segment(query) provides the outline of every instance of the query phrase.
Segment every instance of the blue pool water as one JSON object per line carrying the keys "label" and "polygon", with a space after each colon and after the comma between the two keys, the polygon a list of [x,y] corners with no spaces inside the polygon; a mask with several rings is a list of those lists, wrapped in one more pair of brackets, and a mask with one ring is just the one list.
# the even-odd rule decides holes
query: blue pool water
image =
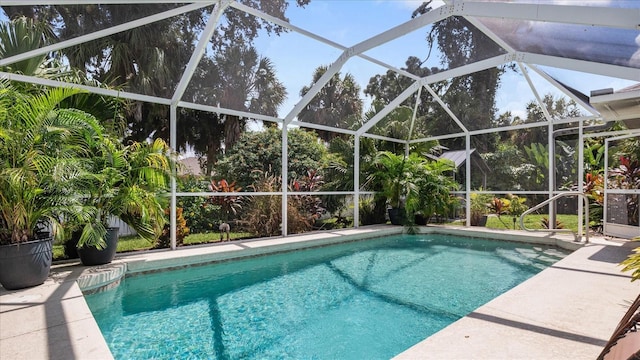
{"label": "blue pool water", "polygon": [[129,277],[117,288],[85,297],[116,359],[388,359],[443,328],[562,258],[566,253],[556,249],[524,244],[428,234],[424,235],[401,235],[337,245]]}

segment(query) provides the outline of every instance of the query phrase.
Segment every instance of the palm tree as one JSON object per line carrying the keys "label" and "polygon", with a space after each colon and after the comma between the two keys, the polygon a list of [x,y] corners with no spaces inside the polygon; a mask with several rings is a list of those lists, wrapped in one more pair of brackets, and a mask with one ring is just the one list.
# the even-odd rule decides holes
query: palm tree
{"label": "palm tree", "polygon": [[21,94],[5,82],[0,82],[0,127],[0,243],[19,243],[33,238],[36,231],[43,225],[50,225],[55,235],[62,236],[62,226],[61,221],[63,217],[86,221],[93,215],[90,209],[83,206],[81,197],[74,191],[79,180],[84,173],[85,157],[89,150],[91,141],[102,136],[102,128],[96,118],[80,110],[60,108],[60,104],[64,99],[77,94],[78,90],[58,88],[36,95]]}
{"label": "palm tree", "polygon": [[[0,23],[0,58],[6,58],[46,46],[53,42],[57,38],[52,29],[47,23],[41,22],[25,17],[17,17],[10,21]],[[0,67],[1,71],[17,73],[25,75],[49,78],[54,78],[66,75],[68,71],[62,64],[56,54],[43,54],[29,59],[23,60],[6,66]]]}
{"label": "palm tree", "polygon": [[[49,24],[26,17],[18,17],[8,22],[0,23],[0,58],[5,58],[40,48],[54,42],[57,38]],[[101,83],[94,79],[88,78],[85,73],[76,70],[63,63],[60,52],[41,55],[2,67],[0,70],[20,74],[104,88],[110,88],[111,84]],[[72,95],[62,99],[59,105],[64,108],[71,108],[83,110],[102,120],[104,125],[108,125],[113,132],[120,134],[124,133],[124,125],[123,111],[127,106],[125,100],[111,97],[106,97],[85,92],[77,92]],[[42,86],[26,83],[16,83],[12,86],[23,92],[31,92],[36,94],[42,91]]]}
{"label": "palm tree", "polygon": [[[278,108],[284,101],[286,97],[286,88],[276,77],[274,64],[267,58],[259,56],[255,48],[250,46],[235,45],[227,48],[217,53],[213,60],[213,70],[216,75],[216,80],[214,92],[214,101],[222,107],[243,111],[247,111],[276,117]],[[225,149],[229,149],[237,142],[240,135],[245,129],[247,118],[226,114],[224,118]]]}
{"label": "palm tree", "polygon": [[142,237],[153,241],[161,232],[166,221],[165,208],[168,199],[162,197],[169,187],[171,171],[174,166],[173,157],[167,144],[162,139],[157,139],[151,143],[135,142],[124,147],[120,142],[109,137],[102,137],[96,142],[95,146],[91,148],[88,171],[82,182],[84,199],[85,204],[96,208],[96,215],[91,222],[83,222],[83,234],[78,247],[85,245],[96,246],[102,243],[102,238],[94,235],[106,233],[111,215],[120,218],[135,230]]}
{"label": "palm tree", "polygon": [[[347,73],[342,79],[340,73],[336,73],[330,80],[300,112],[298,115],[298,120],[309,123],[324,125],[332,127],[347,129],[351,128],[353,124],[359,122],[362,116],[363,102],[360,96],[360,87],[353,76]],[[328,68],[327,66],[319,66],[314,72],[311,84],[315,84],[324,74]],[[318,134],[323,140],[328,141],[338,134],[327,131],[317,130]],[[310,91],[312,85],[301,88],[300,95],[303,96]]]}
{"label": "palm tree", "polygon": [[[269,59],[259,56],[255,48],[239,45],[220,50],[216,55],[203,58],[183,99],[197,103],[211,104],[230,109],[274,116],[278,116],[278,108],[286,99],[286,88],[276,77],[275,67]],[[241,135],[245,130],[248,118],[228,114],[206,113],[190,110],[182,110],[180,116],[181,128],[185,138],[179,139],[179,143],[189,143],[196,152],[206,156],[206,174],[210,174],[223,150],[228,151],[237,143]]]}

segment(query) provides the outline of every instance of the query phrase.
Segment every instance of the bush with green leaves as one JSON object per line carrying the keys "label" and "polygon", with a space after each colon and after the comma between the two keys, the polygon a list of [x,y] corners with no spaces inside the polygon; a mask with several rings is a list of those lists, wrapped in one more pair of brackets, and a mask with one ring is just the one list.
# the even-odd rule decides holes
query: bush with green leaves
{"label": "bush with green leaves", "polygon": [[[177,206],[183,208],[183,215],[189,228],[191,233],[196,233],[217,232],[220,220],[223,215],[220,205],[216,205],[210,202],[207,197],[184,196],[178,198]],[[210,181],[204,178],[190,175],[185,177],[180,178],[178,182],[178,191],[187,192],[205,192],[210,190],[208,188]]]}
{"label": "bush with green leaves", "polygon": [[[176,210],[176,246],[183,246],[184,238],[189,234],[190,230],[187,226],[186,221],[183,216],[183,209],[179,207]],[[155,248],[169,248],[171,243],[171,228],[170,224],[165,224],[162,233],[156,241]],[[168,217],[170,213],[170,209],[166,209],[165,213]]]}
{"label": "bush with green leaves", "polygon": [[[275,128],[270,128],[263,131],[243,133],[234,147],[228,150],[225,157],[218,162],[215,171],[215,178],[234,179],[239,187],[248,188],[253,184],[263,181],[262,174],[269,173],[281,177],[281,162],[282,135],[281,131]],[[324,144],[320,142],[314,132],[301,129],[291,129],[288,133],[288,179],[299,178],[306,175],[308,169],[318,169],[322,174],[323,160],[327,154],[327,150]]]}

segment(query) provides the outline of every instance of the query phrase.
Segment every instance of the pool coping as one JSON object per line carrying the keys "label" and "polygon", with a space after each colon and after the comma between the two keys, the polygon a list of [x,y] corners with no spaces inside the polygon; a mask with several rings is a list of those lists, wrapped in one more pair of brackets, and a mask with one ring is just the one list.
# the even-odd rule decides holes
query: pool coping
{"label": "pool coping", "polygon": [[[25,359],[53,359],[64,358],[87,359],[111,359],[112,355],[82,295],[115,285],[127,274],[151,272],[166,268],[184,267],[247,256],[253,256],[355,240],[364,237],[375,237],[403,233],[405,229],[397,226],[381,225],[331,231],[322,231],[296,236],[226,242],[214,245],[185,247],[174,251],[164,250],[119,254],[112,264],[95,267],[86,267],[76,263],[56,264],[45,284],[34,288],[14,291],[0,290],[0,358]],[[618,248],[616,261],[621,261],[632,250],[626,241],[618,243],[596,238],[590,245],[576,244],[571,236],[555,236],[544,233],[531,233],[519,231],[499,231],[476,228],[437,226],[415,228],[422,233],[434,232],[558,246],[574,252],[553,266],[567,265],[587,276],[599,276],[606,273],[612,285],[610,291],[599,291],[597,295],[608,294],[607,307],[611,307],[609,313],[595,312],[602,315],[597,322],[599,330],[595,335],[575,335],[580,338],[595,339],[586,351],[592,359],[601,342],[606,341],[625,310],[619,303],[638,294],[639,284],[631,284],[629,276],[619,274],[620,268],[613,262],[596,274],[583,271],[588,265],[590,251]],[[519,292],[531,292],[529,282],[545,287],[538,279],[547,277],[546,273],[560,269],[551,267],[461,319],[399,355],[399,359],[428,358],[482,358],[477,350],[468,349],[463,353],[452,353],[444,357],[453,337],[459,343],[456,333],[466,332],[472,327],[484,328],[495,324],[486,320],[497,318],[496,312],[515,294],[517,302],[522,296]],[[544,303],[546,307],[562,308],[571,303],[562,297],[556,305]],[[495,332],[501,342],[508,340],[501,331],[508,327],[502,323]],[[485,349],[492,338],[485,339],[477,345],[467,340],[468,345]],[[536,325],[536,319],[521,315],[517,318]],[[499,352],[507,358],[519,358],[512,352]],[[544,320],[544,328],[552,332],[565,330],[556,330]],[[515,322],[499,312],[504,323]],[[501,358],[495,353],[489,352],[486,358]],[[568,326],[563,322],[556,325],[566,330]],[[477,330],[488,336],[492,331]],[[529,358],[535,358],[532,353],[523,352]],[[568,292],[569,300],[577,295]],[[523,309],[529,312],[534,304]],[[470,337],[462,337],[464,342]]]}

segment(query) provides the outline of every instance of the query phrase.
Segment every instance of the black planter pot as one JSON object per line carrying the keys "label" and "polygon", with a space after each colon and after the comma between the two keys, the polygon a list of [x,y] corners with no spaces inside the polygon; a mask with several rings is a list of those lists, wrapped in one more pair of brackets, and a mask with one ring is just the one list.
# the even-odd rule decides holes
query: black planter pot
{"label": "black planter pot", "polygon": [[471,226],[478,226],[482,227],[486,226],[487,221],[488,217],[487,215],[483,215],[479,217],[472,217]]}
{"label": "black planter pot", "polygon": [[107,264],[111,262],[114,258],[116,253],[118,240],[118,232],[119,228],[108,228],[105,238],[106,243],[106,247],[100,250],[94,247],[82,247],[77,249],[79,257],[83,265],[89,266]]}
{"label": "black planter pot", "polygon": [[17,244],[5,245],[0,246],[0,283],[6,290],[12,290],[35,286],[43,283],[48,277],[52,261],[52,249],[53,237],[46,238]]}
{"label": "black planter pot", "polygon": [[405,209],[403,208],[388,208],[388,213],[391,224],[396,225],[405,225],[406,223],[406,216]]}
{"label": "black planter pot", "polygon": [[71,236],[71,238],[66,241],[63,245],[65,254],[68,259],[75,259],[79,257],[77,249],[77,245],[81,236],[82,232],[83,231],[74,231]]}
{"label": "black planter pot", "polygon": [[420,225],[423,226],[427,225],[428,219],[425,215],[421,214],[415,214],[414,217],[414,221],[416,225]]}

